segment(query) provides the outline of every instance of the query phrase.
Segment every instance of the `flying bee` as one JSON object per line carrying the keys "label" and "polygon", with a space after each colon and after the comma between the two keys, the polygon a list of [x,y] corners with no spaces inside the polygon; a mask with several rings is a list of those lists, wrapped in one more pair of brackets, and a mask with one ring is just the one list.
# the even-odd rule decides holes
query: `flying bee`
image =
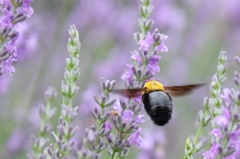
{"label": "flying bee", "polygon": [[144,105],[145,110],[155,124],[161,126],[165,125],[171,119],[173,106],[172,105],[172,100],[171,96],[181,96],[185,95],[189,93],[193,90],[205,84],[201,84],[186,85],[178,86],[163,86],[163,84],[156,80],[152,80],[145,83],[144,82],[143,88],[123,89],[121,89],[113,90],[113,92],[124,95],[125,96],[129,98],[133,98],[142,95],[142,101]]}

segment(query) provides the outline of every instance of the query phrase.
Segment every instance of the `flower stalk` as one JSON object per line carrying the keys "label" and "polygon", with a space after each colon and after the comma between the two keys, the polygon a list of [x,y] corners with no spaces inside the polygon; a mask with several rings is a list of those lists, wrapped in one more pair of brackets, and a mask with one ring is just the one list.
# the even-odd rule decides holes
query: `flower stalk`
{"label": "flower stalk", "polygon": [[54,117],[56,113],[56,108],[52,108],[52,106],[51,106],[54,99],[57,95],[55,88],[51,87],[50,87],[45,91],[46,105],[40,105],[39,110],[39,115],[40,119],[38,124],[36,126],[35,135],[34,133],[31,137],[31,141],[32,149],[33,151],[28,153],[27,156],[29,159],[40,158],[46,158],[48,157],[48,153],[46,153],[46,148],[50,141],[50,139],[48,136],[48,135],[52,129],[52,125],[50,121],[50,119]]}
{"label": "flower stalk", "polygon": [[222,92],[222,86],[224,82],[226,79],[227,73],[226,75],[227,63],[227,54],[225,51],[221,51],[219,57],[217,69],[217,73],[213,76],[211,85],[210,86],[210,93],[211,97],[210,98],[206,97],[204,99],[204,109],[199,111],[198,113],[198,117],[199,129],[198,127],[197,133],[193,140],[192,141],[189,137],[187,140],[185,147],[185,154],[184,159],[188,159],[193,158],[194,155],[202,149],[203,145],[203,141],[201,140],[202,134],[204,127],[208,126],[211,120],[221,113],[222,107],[222,100],[220,96]]}
{"label": "flower stalk", "polygon": [[81,45],[79,41],[79,36],[75,26],[71,25],[69,28],[69,33],[70,37],[68,41],[68,48],[69,56],[66,60],[66,66],[64,74],[64,80],[61,85],[61,89],[63,96],[63,100],[62,105],[61,114],[58,120],[57,131],[57,133],[53,132],[51,134],[53,139],[55,143],[51,143],[49,148],[48,146],[48,151],[49,155],[53,158],[63,158],[69,156],[75,147],[75,143],[74,141],[70,141],[71,139],[75,134],[77,130],[77,128],[73,123],[73,122],[76,117],[78,113],[78,107],[73,107],[72,105],[73,99],[76,95],[78,91],[79,87],[76,85],[76,81],[78,78],[80,74],[79,61],[79,54]]}

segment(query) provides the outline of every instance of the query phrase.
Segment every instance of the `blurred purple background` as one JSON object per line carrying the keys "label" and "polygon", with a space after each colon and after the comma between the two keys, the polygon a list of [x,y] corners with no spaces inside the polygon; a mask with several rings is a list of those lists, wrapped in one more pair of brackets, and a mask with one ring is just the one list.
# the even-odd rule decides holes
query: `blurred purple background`
{"label": "blurred purple background", "polygon": [[[80,40],[82,45],[80,55],[81,74],[78,83],[80,87],[80,92],[74,104],[80,106],[78,122],[81,127],[92,122],[89,114],[95,104],[93,96],[99,92],[101,77],[117,81],[117,88],[124,88],[121,76],[126,68],[126,64],[131,62],[129,53],[138,47],[133,39],[133,32],[139,31],[137,20],[139,16],[138,8],[139,0],[125,1],[99,0],[42,0],[33,2],[34,15],[19,26],[20,36],[18,40],[18,61],[14,64],[16,71],[11,78],[7,76],[0,76],[0,122],[2,128],[0,132],[0,157],[5,158],[26,158],[25,154],[29,147],[29,136],[33,131],[33,124],[36,119],[38,105],[44,102],[44,92],[49,85],[57,88],[59,95],[53,106],[60,108],[62,97],[60,91],[60,85],[63,78],[63,74],[67,52],[68,27],[71,23],[76,25],[80,35]],[[234,56],[239,55],[240,49],[240,1],[234,0],[207,1],[175,0],[153,0],[154,7],[152,18],[155,22],[152,28],[157,28],[163,33],[170,37],[166,42],[170,52],[161,54],[160,66],[161,70],[155,77],[166,85],[176,85],[198,83],[210,83],[212,75],[216,72],[218,54],[222,49],[228,51],[229,64],[227,85],[232,86],[233,71],[237,68],[234,62]],[[188,96],[174,99],[173,118],[168,125],[161,127],[154,126],[146,114],[146,122],[143,128],[143,141],[140,148],[132,148],[128,158],[162,158],[171,159],[183,156],[186,137],[196,133],[196,115],[198,110],[202,108],[203,97],[209,95],[209,86],[207,85]]]}

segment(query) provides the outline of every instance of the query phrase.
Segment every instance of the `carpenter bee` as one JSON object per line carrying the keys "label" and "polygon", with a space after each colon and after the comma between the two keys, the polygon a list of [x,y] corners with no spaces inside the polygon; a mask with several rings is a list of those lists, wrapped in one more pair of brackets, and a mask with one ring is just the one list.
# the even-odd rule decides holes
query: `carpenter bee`
{"label": "carpenter bee", "polygon": [[142,101],[144,105],[144,107],[147,113],[155,124],[161,126],[165,125],[171,119],[173,106],[172,105],[172,100],[171,96],[181,96],[185,95],[189,93],[193,90],[205,84],[201,84],[186,85],[178,86],[163,86],[163,84],[156,80],[152,80],[144,83],[142,88],[125,89],[121,89],[113,90],[113,92],[124,95],[125,96],[129,98],[133,98],[142,95]]}

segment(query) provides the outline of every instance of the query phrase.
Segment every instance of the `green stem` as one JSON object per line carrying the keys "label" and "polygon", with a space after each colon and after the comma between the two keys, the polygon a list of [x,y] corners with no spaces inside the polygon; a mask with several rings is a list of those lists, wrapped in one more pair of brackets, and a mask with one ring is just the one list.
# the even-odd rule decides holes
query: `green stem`
{"label": "green stem", "polygon": [[72,96],[69,100],[69,105],[68,106],[72,108],[73,97]]}
{"label": "green stem", "polygon": [[114,159],[115,155],[116,152],[114,150],[111,156],[111,159]]}
{"label": "green stem", "polygon": [[62,105],[66,105],[66,97],[64,95],[63,98]]}
{"label": "green stem", "polygon": [[203,125],[201,124],[199,128],[198,129],[194,142],[194,154],[196,150],[195,147],[195,146],[198,142],[200,136],[202,132]]}

